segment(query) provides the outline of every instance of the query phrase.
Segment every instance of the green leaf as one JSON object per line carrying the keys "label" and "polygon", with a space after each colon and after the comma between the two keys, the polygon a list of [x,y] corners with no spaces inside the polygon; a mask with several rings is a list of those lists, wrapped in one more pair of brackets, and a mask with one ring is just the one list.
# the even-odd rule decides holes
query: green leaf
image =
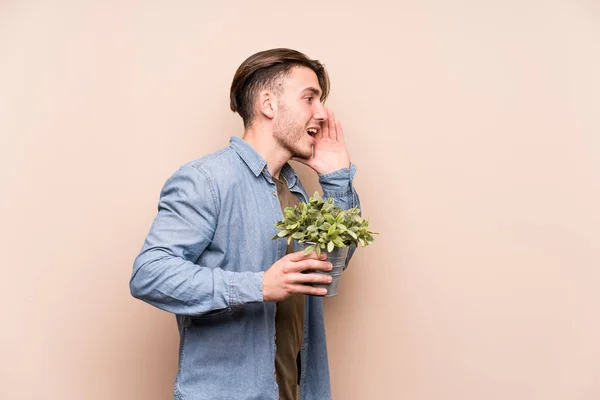
{"label": "green leaf", "polygon": [[307,247],[306,247],[303,253],[304,255],[308,255],[312,253],[315,249],[315,245],[311,245]]}
{"label": "green leaf", "polygon": [[332,224],[328,230],[328,235],[333,235],[334,232],[336,232],[336,224]]}
{"label": "green leaf", "polygon": [[347,210],[335,205],[334,197],[323,198],[318,191],[306,202],[302,202],[294,207],[286,207],[283,212],[283,219],[273,224],[278,232],[272,239],[286,238],[289,245],[294,239],[300,242],[313,242],[317,244],[307,248],[307,255],[312,251],[321,253],[323,251],[331,251],[336,247],[342,248],[356,242],[364,246],[374,243],[373,235],[377,233],[368,229],[369,220],[361,217],[359,207],[354,207]]}
{"label": "green leaf", "polygon": [[321,248],[322,247],[318,246],[317,245],[316,250],[317,257],[320,257],[321,255]]}

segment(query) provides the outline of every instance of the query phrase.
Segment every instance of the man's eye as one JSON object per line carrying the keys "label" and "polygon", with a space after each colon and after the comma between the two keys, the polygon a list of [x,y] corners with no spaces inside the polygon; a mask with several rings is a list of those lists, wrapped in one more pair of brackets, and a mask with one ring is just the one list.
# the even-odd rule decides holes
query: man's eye
{"label": "man's eye", "polygon": [[312,96],[307,96],[309,97],[305,97],[305,98],[308,102],[312,102],[313,98]]}

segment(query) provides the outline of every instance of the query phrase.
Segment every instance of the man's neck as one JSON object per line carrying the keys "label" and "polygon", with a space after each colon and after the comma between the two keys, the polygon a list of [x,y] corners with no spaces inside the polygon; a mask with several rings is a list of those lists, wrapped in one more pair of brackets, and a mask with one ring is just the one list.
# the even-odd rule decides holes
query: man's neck
{"label": "man's neck", "polygon": [[269,173],[274,177],[279,179],[281,169],[292,157],[289,151],[283,149],[273,137],[272,132],[265,129],[254,128],[250,127],[244,133],[243,140],[250,144],[254,150],[266,160]]}

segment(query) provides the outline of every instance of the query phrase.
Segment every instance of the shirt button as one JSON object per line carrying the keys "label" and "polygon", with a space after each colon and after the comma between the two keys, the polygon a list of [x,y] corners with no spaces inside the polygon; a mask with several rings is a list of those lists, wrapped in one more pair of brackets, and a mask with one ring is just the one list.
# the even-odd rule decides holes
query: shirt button
{"label": "shirt button", "polygon": [[277,196],[277,193],[275,192],[272,193],[274,194],[272,195]]}

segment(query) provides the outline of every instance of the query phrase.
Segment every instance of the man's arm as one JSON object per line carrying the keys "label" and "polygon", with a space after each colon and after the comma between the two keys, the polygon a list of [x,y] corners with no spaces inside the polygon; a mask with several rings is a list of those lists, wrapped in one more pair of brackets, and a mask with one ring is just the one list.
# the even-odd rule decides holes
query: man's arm
{"label": "man's arm", "polygon": [[[326,174],[319,174],[319,182],[323,190],[323,199],[333,198],[335,205],[347,210],[354,207],[360,208],[360,200],[358,194],[352,184],[352,181],[356,172],[356,166],[351,163],[349,168],[345,168]],[[356,244],[349,247],[348,255],[345,262],[346,269],[356,249]]]}
{"label": "man's arm", "polygon": [[[294,157],[293,160],[298,161],[310,167],[318,173],[324,199],[334,198],[335,205],[345,209],[361,206],[358,195],[352,184],[353,179],[356,172],[356,166],[350,162],[350,157],[345,142],[341,122],[335,119],[335,115],[331,110],[327,110],[327,120],[322,123],[321,132],[317,135],[313,155],[310,159],[305,159]],[[347,266],[356,248],[357,247],[351,244],[346,262]]]}
{"label": "man's arm", "polygon": [[349,168],[344,168],[325,174],[318,174],[319,182],[323,190],[323,195],[324,199],[333,198],[336,205],[346,210],[355,207],[360,207],[360,202],[358,194],[352,184],[353,179],[357,169],[355,165],[351,163]]}
{"label": "man's arm", "polygon": [[178,314],[199,316],[204,314],[231,310],[232,306],[263,301],[263,272],[233,272],[197,264],[200,256],[211,243],[217,223],[218,205],[212,182],[202,171],[190,166],[185,166],[178,170],[165,184],[161,192],[158,213],[147,236],[141,251],[135,260],[130,285],[131,294],[135,297],[166,311]]}

